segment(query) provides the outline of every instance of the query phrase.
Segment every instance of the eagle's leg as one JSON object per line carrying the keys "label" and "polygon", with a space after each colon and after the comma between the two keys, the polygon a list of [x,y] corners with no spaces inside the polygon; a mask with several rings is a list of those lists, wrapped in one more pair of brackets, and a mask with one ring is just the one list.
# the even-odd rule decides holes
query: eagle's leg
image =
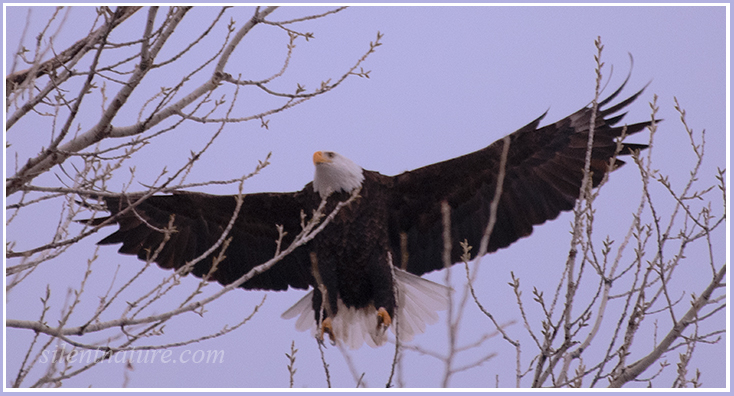
{"label": "eagle's leg", "polygon": [[331,318],[327,317],[322,321],[319,333],[319,341],[323,342],[324,338],[324,333],[329,335],[330,342],[334,345],[336,341],[336,338],[334,334],[333,329]]}
{"label": "eagle's leg", "polygon": [[320,285],[315,288],[312,304],[315,316],[316,323],[318,324],[318,340],[323,343],[324,339],[324,334],[328,334],[332,345],[336,345],[336,335],[333,329],[332,320],[332,316],[336,315],[336,297],[332,303],[332,297],[324,285]]}
{"label": "eagle's leg", "polygon": [[369,267],[369,276],[372,280],[373,292],[374,297],[373,301],[374,307],[377,307],[377,318],[376,329],[383,332],[391,325],[396,308],[396,299],[394,291],[394,281],[392,273],[392,255],[386,250],[379,258],[376,263]]}
{"label": "eagle's leg", "polygon": [[384,307],[380,307],[377,312],[377,318],[378,316],[377,324],[377,328],[383,330],[390,326],[392,322],[391,316],[388,312]]}

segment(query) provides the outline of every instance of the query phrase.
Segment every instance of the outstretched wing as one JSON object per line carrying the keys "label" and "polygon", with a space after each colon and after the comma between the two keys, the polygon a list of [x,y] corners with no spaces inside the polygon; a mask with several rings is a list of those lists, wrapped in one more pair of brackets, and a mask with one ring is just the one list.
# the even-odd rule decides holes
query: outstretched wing
{"label": "outstretched wing", "polygon": [[[444,267],[442,260],[443,243],[441,213],[441,202],[447,201],[451,206],[452,262],[459,262],[462,250],[458,242],[466,239],[476,252],[489,219],[490,204],[494,196],[503,144],[501,139],[483,149],[460,157],[434,164],[395,176],[390,229],[391,246],[396,254],[401,253],[401,234],[407,236],[407,271],[418,275]],[[537,128],[542,116],[510,135],[510,144],[502,193],[498,205],[497,219],[489,242],[488,253],[508,246],[520,238],[530,235],[534,226],[557,217],[561,211],[572,210],[581,186],[592,112],[591,107],[586,107],[555,123]],[[604,109],[621,91],[624,85],[600,103],[596,116],[591,165],[594,187],[601,181],[617,148],[616,139],[621,136],[624,127],[618,125],[625,114],[614,115],[638,98],[642,90],[616,105]],[[649,125],[649,121],[626,126],[626,135],[637,133]],[[620,156],[648,146],[635,144],[623,144]],[[617,160],[614,168],[621,166],[624,162]]]}
{"label": "outstretched wing", "polygon": [[[99,242],[100,246],[122,243],[119,253],[135,255],[142,260],[148,260],[160,249],[154,260],[161,268],[178,269],[202,255],[218,241],[232,218],[236,207],[236,196],[223,196],[189,192],[180,192],[172,195],[152,196],[116,218],[119,229]],[[217,266],[209,277],[224,285],[232,283],[254,267],[274,257],[279,234],[276,225],[282,225],[286,234],[282,242],[284,249],[300,231],[301,211],[311,213],[313,193],[309,194],[310,184],[302,192],[290,193],[264,193],[245,195],[240,211],[229,234],[231,241],[224,253],[225,258]],[[248,289],[284,290],[290,287],[305,289],[313,283],[309,256],[305,246],[301,246],[268,270],[245,282],[241,287]],[[104,197],[108,209],[113,217],[135,202],[139,196]],[[209,273],[214,259],[221,252],[221,246],[197,263],[190,272],[199,278]],[[161,231],[169,225],[172,217],[174,231],[163,245],[164,235]],[[93,224],[99,224],[108,218],[94,219]]]}

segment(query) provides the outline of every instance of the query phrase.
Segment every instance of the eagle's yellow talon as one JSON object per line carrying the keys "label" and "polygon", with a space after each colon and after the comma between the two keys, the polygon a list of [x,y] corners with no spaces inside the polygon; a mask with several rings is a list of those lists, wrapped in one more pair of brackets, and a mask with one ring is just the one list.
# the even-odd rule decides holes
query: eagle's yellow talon
{"label": "eagle's yellow talon", "polygon": [[322,321],[321,327],[319,333],[319,341],[323,342],[324,338],[324,334],[328,334],[331,343],[335,345],[336,339],[333,330],[331,319],[332,318],[328,317]]}
{"label": "eagle's yellow talon", "polygon": [[386,328],[390,326],[392,321],[392,320],[389,314],[384,307],[380,307],[377,312],[378,320],[377,328]]}

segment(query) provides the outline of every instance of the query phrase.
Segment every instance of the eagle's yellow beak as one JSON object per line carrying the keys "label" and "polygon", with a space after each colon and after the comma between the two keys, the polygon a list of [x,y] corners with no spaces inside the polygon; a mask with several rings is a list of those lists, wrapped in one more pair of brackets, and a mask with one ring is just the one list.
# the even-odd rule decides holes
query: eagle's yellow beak
{"label": "eagle's yellow beak", "polygon": [[328,163],[332,161],[326,157],[322,151],[318,151],[313,154],[313,161],[314,165],[317,165],[323,163]]}

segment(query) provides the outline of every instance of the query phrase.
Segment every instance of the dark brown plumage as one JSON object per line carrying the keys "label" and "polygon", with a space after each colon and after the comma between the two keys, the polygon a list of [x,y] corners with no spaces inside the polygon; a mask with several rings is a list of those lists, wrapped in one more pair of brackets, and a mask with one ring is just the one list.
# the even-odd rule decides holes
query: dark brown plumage
{"label": "dark brown plumage", "polygon": [[[478,245],[489,218],[489,205],[494,195],[503,143],[501,139],[482,150],[390,177],[362,169],[337,153],[318,152],[313,156],[316,169],[315,181],[294,193],[265,193],[246,195],[240,212],[230,233],[232,241],[212,277],[224,285],[232,283],[254,267],[272,258],[276,251],[277,224],[286,230],[285,247],[301,229],[301,212],[310,214],[329,192],[327,211],[348,197],[355,186],[361,186],[360,197],[343,210],[314,240],[299,248],[267,271],[245,282],[241,287],[248,289],[284,290],[290,287],[301,289],[315,287],[310,305],[315,320],[328,319],[320,328],[331,333],[332,338],[352,337],[351,346],[362,345],[349,330],[333,330],[330,320],[346,310],[366,311],[378,330],[371,337],[376,346],[385,340],[379,329],[388,326],[397,309],[404,308],[392,285],[410,284],[415,287],[404,292],[413,293],[425,286],[435,294],[437,289],[391,268],[401,264],[401,234],[407,235],[407,272],[418,276],[444,267],[442,253],[441,203],[445,201],[451,206],[452,262],[459,261],[462,250],[458,242],[466,240],[473,246]],[[542,116],[511,134],[505,180],[488,252],[493,252],[531,234],[533,227],[572,209],[580,191],[592,110],[587,107],[557,122],[538,129]],[[149,226],[164,228],[173,215],[175,231],[155,261],[163,268],[179,268],[203,253],[219,239],[235,209],[236,197],[181,192],[170,195],[151,197],[121,216],[114,217],[137,198],[133,196],[104,198],[107,207],[120,229],[99,242],[103,245],[123,243],[119,253],[136,255],[143,260],[157,248],[163,239],[162,234]],[[616,141],[624,128],[619,123],[624,115],[614,115],[638,98],[642,90],[616,105],[607,107],[625,84],[600,104],[596,119],[591,165],[594,187],[600,182],[617,147]],[[324,302],[311,269],[311,252],[317,255],[320,279],[328,292],[328,304]],[[212,260],[208,258],[199,262],[191,272],[200,277],[210,271]],[[637,133],[649,125],[649,121],[626,126],[627,136]],[[624,143],[619,154],[626,155],[647,146]],[[306,306],[301,302],[284,316],[292,317],[301,315]],[[421,324],[413,326],[413,333],[421,330],[432,319],[421,318]],[[440,301],[427,310],[439,309]],[[617,159],[615,169],[624,163]],[[92,221],[97,225],[106,218]],[[353,317],[343,313],[345,320]]]}

